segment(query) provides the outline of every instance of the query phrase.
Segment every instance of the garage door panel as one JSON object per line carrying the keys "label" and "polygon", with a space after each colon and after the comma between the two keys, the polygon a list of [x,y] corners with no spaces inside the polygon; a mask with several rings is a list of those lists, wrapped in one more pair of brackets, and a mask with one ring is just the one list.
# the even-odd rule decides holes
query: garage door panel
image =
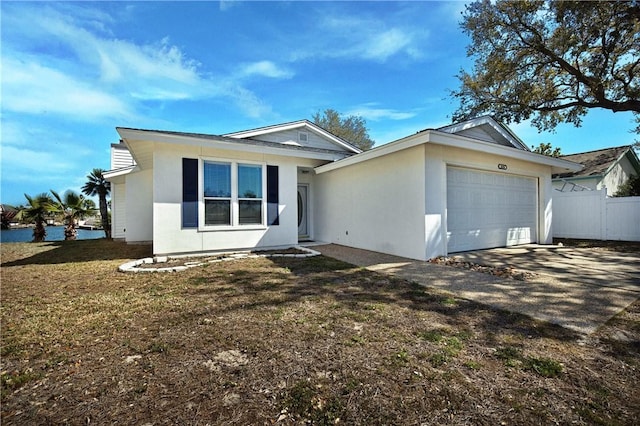
{"label": "garage door panel", "polygon": [[537,180],[520,176],[449,167],[447,171],[447,237],[448,251],[453,252],[530,243],[535,242],[537,237]]}

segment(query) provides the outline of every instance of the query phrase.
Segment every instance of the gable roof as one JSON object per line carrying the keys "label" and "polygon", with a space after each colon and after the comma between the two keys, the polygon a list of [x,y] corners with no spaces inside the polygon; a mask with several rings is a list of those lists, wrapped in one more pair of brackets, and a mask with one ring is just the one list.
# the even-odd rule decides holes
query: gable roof
{"label": "gable roof", "polygon": [[531,151],[522,140],[511,131],[508,127],[497,121],[492,117],[487,115],[438,128],[434,130],[454,134],[466,137],[500,145],[507,146],[526,151]]}
{"label": "gable roof", "polygon": [[415,134],[374,148],[368,151],[320,166],[315,168],[316,173],[323,173],[383,156],[424,144],[432,144],[465,149],[472,151],[498,155],[551,167],[551,172],[558,171],[577,170],[581,169],[581,165],[568,160],[543,155],[532,152],[527,149],[513,149],[514,147],[476,139],[454,133],[426,129]]}
{"label": "gable roof", "polygon": [[604,176],[627,154],[631,162],[637,170],[640,170],[640,164],[632,146],[619,146],[581,153],[561,156],[560,158],[582,164],[585,167],[579,171],[567,173],[554,174],[552,178],[594,177]]}
{"label": "gable roof", "polygon": [[284,144],[275,142],[261,141],[256,139],[231,137],[207,134],[194,133],[160,130],[154,130],[120,127],[115,128],[131,153],[137,165],[143,169],[152,164],[153,152],[153,146],[155,142],[181,145],[204,146],[238,151],[266,153],[295,157],[301,157],[334,161],[354,154],[350,151],[340,150],[337,146],[335,150],[295,145]]}
{"label": "gable roof", "polygon": [[273,133],[296,129],[304,129],[315,133],[329,140],[338,146],[351,152],[356,154],[362,152],[362,150],[345,140],[331,133],[311,122],[305,119],[297,121],[251,129],[222,135],[222,136],[226,137],[242,139],[253,139],[260,140],[260,136]]}

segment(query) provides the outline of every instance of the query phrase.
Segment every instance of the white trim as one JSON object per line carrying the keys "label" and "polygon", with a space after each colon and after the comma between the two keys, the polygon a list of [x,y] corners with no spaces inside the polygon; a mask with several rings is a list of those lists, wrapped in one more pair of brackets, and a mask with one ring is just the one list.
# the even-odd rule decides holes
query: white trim
{"label": "white trim", "polygon": [[126,175],[133,172],[139,170],[135,170],[137,167],[137,165],[133,165],[127,167],[116,169],[111,170],[103,172],[103,176],[106,180],[117,177]]}
{"label": "white trim", "polygon": [[362,162],[423,144],[430,143],[487,153],[553,167],[562,170],[576,171],[582,169],[582,165],[570,161],[513,148],[445,132],[434,130],[427,130],[422,132],[350,157],[324,165],[315,168],[315,172],[319,174]]}
{"label": "white trim", "polygon": [[[192,135],[182,135],[166,133],[159,131],[122,128],[117,128],[119,135],[126,142],[129,147],[133,146],[132,142],[151,142],[164,143],[176,145],[184,145],[242,152],[247,152],[263,154],[268,154],[291,157],[334,161],[345,157],[339,152],[322,152],[297,149],[292,149],[290,145],[281,144],[283,147],[275,146],[267,146],[244,143],[240,140],[236,141],[226,141]],[[135,150],[130,149],[132,156]]]}
{"label": "white trim", "polygon": [[334,143],[354,153],[361,153],[362,151],[356,147],[347,143],[336,136],[330,133],[318,126],[306,120],[301,120],[301,121],[271,126],[250,130],[224,134],[223,137],[240,138],[251,138],[262,135],[289,130],[297,129],[305,127],[310,131],[314,132],[330,140]]}
{"label": "white trim", "polygon": [[515,147],[528,151],[531,151],[522,140],[506,128],[489,116],[482,116],[462,122],[438,128],[438,131],[454,134],[462,131],[488,124],[510,143]]}

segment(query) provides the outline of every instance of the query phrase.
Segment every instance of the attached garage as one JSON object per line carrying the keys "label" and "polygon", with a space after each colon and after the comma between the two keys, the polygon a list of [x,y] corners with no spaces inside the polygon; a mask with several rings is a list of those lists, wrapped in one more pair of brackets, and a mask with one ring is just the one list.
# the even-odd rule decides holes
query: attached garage
{"label": "attached garage", "polygon": [[548,244],[552,242],[552,197],[551,174],[559,170],[578,170],[581,166],[571,162],[530,152],[525,144],[506,127],[489,117],[479,118],[436,129],[427,129],[399,140],[347,158],[315,168],[315,205],[323,208],[315,214],[316,239],[323,241],[423,260],[458,252],[531,243]]}
{"label": "attached garage", "polygon": [[537,241],[538,205],[538,183],[536,178],[527,177],[504,173],[496,173],[465,168],[447,167],[447,249],[449,253],[538,242]]}

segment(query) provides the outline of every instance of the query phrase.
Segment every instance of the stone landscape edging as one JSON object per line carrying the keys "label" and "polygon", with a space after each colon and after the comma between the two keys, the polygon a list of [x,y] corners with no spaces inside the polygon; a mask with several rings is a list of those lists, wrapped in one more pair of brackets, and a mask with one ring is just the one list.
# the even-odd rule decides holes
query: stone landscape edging
{"label": "stone landscape edging", "polygon": [[[171,259],[194,257],[203,257],[202,255],[184,256],[158,256],[139,259],[122,264],[118,268],[119,272],[133,273],[148,272],[180,272],[191,268],[213,263],[217,263],[241,259],[278,257],[285,258],[306,258],[320,255],[321,253],[307,247],[299,246],[293,246],[286,249],[293,248],[305,252],[304,254],[270,253],[261,253],[258,251],[246,251],[222,253],[218,254],[219,258],[203,261],[186,262],[184,265],[161,268],[141,268],[140,265],[166,263]],[[273,250],[263,250],[267,252]]]}

